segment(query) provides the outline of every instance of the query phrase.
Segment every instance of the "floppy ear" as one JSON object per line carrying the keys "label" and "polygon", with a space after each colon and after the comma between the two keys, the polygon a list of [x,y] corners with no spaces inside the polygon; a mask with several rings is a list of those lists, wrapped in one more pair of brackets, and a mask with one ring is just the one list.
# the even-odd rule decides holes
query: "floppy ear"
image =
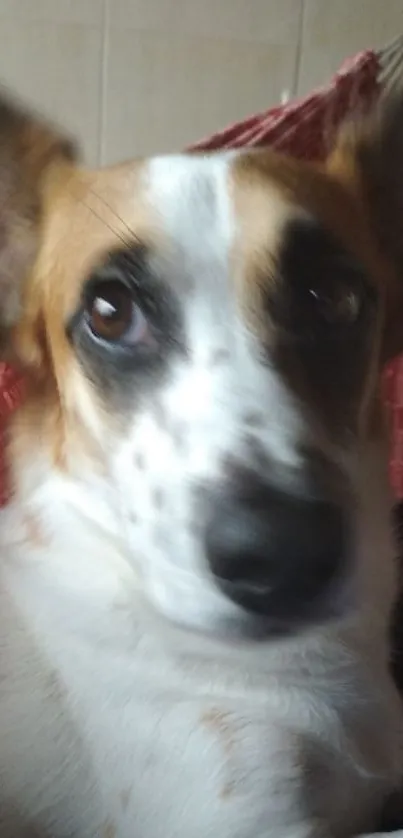
{"label": "floppy ear", "polygon": [[370,242],[379,257],[378,270],[380,289],[384,301],[385,315],[383,340],[384,360],[388,360],[403,350],[403,94],[390,98],[383,98],[373,114],[342,129],[334,151],[328,162],[328,168],[352,190],[358,203],[357,209],[367,226]]}
{"label": "floppy ear", "polygon": [[18,321],[23,282],[33,263],[37,252],[42,211],[42,190],[44,178],[49,166],[57,159],[72,159],[75,155],[73,145],[55,130],[17,104],[0,93],[0,351],[5,346],[10,328]]}

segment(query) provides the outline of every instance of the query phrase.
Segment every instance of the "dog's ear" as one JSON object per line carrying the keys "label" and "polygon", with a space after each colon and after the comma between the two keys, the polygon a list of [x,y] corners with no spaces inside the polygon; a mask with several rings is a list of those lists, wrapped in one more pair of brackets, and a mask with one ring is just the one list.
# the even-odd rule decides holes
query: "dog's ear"
{"label": "dog's ear", "polygon": [[354,195],[357,202],[357,211],[367,225],[369,238],[379,255],[382,267],[381,290],[385,307],[385,322],[383,342],[384,361],[389,359],[403,350],[403,95],[384,98],[371,115],[346,126],[341,132],[333,152],[328,161],[328,168],[336,177],[341,178]]}
{"label": "dog's ear", "polygon": [[35,259],[38,246],[42,211],[42,192],[44,179],[49,168],[56,160],[75,158],[75,150],[71,142],[63,137],[54,129],[16,103],[0,93],[0,351],[6,346],[8,333],[18,320],[23,282]]}

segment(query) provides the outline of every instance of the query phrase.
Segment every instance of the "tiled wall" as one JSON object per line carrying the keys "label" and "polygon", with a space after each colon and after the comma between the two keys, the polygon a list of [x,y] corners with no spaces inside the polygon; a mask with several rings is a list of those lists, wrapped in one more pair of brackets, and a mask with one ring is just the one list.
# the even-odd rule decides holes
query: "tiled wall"
{"label": "tiled wall", "polygon": [[365,46],[379,46],[403,32],[403,0],[0,0],[0,79],[69,128],[80,138],[88,161],[92,164],[107,162],[142,153],[179,148],[234,121],[278,102],[283,92],[300,93],[326,80],[344,57]]}

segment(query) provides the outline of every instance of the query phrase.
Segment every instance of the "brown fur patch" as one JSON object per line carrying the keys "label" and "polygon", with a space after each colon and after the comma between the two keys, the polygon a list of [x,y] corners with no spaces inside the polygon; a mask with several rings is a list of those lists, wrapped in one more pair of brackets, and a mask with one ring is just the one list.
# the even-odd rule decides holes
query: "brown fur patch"
{"label": "brown fur patch", "polygon": [[[388,285],[391,269],[374,241],[367,208],[359,188],[359,180],[351,158],[346,159],[342,148],[333,154],[328,163],[322,166],[309,164],[284,157],[268,151],[246,153],[235,160],[232,181],[235,203],[242,233],[234,249],[234,269],[237,280],[236,290],[247,321],[255,332],[263,338],[267,346],[273,346],[276,341],[275,326],[268,316],[263,298],[278,279],[276,272],[276,262],[283,243],[284,231],[290,221],[305,217],[314,219],[335,237],[342,247],[363,266],[369,279],[380,292],[378,327],[375,337],[357,410],[357,421],[360,426],[368,426],[367,413],[373,415],[372,400],[378,396],[376,389],[383,355],[380,345],[384,311],[384,288]],[[304,374],[298,363],[290,366],[287,361],[287,374],[293,391],[308,403],[313,397],[306,388]],[[323,390],[323,404],[313,406],[313,418],[319,407],[327,417],[335,417],[338,427],[333,401],[333,391],[329,390],[329,400]]]}
{"label": "brown fur patch", "polygon": [[141,200],[140,185],[141,164],[135,163],[99,172],[85,172],[62,161],[48,172],[43,188],[41,246],[31,275],[27,278],[22,295],[22,316],[13,332],[13,348],[22,366],[30,371],[27,398],[16,423],[12,458],[15,462],[16,445],[21,451],[18,461],[22,463],[30,445],[30,427],[39,426],[45,433],[40,432],[58,467],[66,468],[65,453],[71,442],[79,449],[96,456],[96,444],[92,433],[88,433],[85,424],[76,409],[77,381],[87,391],[96,411],[103,412],[92,386],[82,376],[66,332],[68,320],[78,306],[84,282],[109,251],[148,236],[151,224],[146,222],[146,212]]}
{"label": "brown fur patch", "polygon": [[218,708],[211,708],[201,715],[201,720],[202,724],[212,731],[219,739],[223,749],[225,757],[225,771],[226,777],[219,791],[219,796],[222,800],[226,800],[235,793],[238,785],[238,781],[235,776],[237,768],[235,751],[236,749],[236,736],[237,730],[233,721],[231,714]]}
{"label": "brown fur patch", "polygon": [[28,509],[23,516],[23,527],[26,534],[26,540],[28,545],[36,549],[46,548],[50,545],[50,540],[45,531],[44,525],[39,516]]}
{"label": "brown fur patch", "polygon": [[19,313],[21,283],[35,256],[39,242],[38,235],[42,214],[42,185],[45,174],[55,161],[74,158],[74,151],[71,143],[34,116],[2,97],[0,104],[0,290],[1,294],[0,313],[0,322],[5,329],[14,323]]}
{"label": "brown fur patch", "polygon": [[[369,274],[375,283],[382,280],[386,266],[385,262],[373,241],[368,223],[368,212],[363,210],[363,201],[356,189],[353,171],[351,175],[350,189],[346,181],[346,169],[341,170],[340,177],[335,163],[336,157],[331,157],[328,165],[321,166],[305,163],[267,151],[246,153],[235,160],[233,172],[233,187],[239,214],[248,220],[244,228],[245,238],[249,238],[250,242],[242,242],[243,251],[256,259],[256,254],[266,255],[266,264],[276,257],[276,249],[281,240],[282,227],[287,220],[305,212],[315,218],[337,237],[368,269]],[[275,209],[275,222],[276,236],[268,229],[268,225]],[[265,205],[268,219],[264,224],[260,217]],[[256,277],[256,269],[249,278]],[[343,162],[337,157],[340,168]],[[270,201],[273,207],[270,214]]]}
{"label": "brown fur patch", "polygon": [[234,747],[234,727],[232,723],[230,714],[217,708],[213,708],[203,713],[201,718],[202,724],[208,727],[220,736],[224,749],[227,755],[231,753]]}

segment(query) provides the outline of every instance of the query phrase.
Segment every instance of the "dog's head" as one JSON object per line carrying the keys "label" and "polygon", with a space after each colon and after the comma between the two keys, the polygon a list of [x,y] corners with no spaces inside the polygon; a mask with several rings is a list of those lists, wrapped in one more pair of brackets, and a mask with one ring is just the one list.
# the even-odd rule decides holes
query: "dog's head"
{"label": "dog's head", "polygon": [[[35,483],[52,468],[79,473],[93,469],[109,486],[127,557],[136,567],[147,598],[165,613],[186,624],[214,630],[223,627],[283,629],[337,614],[346,605],[342,593],[360,549],[360,511],[376,477],[383,436],[378,390],[382,365],[403,343],[403,103],[386,106],[379,116],[343,133],[324,166],[313,166],[279,157],[269,151],[175,156],[137,161],[103,171],[87,172],[74,165],[68,144],[36,120],[5,102],[0,109],[0,302],[2,347],[23,366],[28,382],[28,397],[15,429],[14,470],[17,480],[30,467]],[[380,454],[381,472],[386,466],[386,454]],[[32,468],[36,457],[42,471]]]}

